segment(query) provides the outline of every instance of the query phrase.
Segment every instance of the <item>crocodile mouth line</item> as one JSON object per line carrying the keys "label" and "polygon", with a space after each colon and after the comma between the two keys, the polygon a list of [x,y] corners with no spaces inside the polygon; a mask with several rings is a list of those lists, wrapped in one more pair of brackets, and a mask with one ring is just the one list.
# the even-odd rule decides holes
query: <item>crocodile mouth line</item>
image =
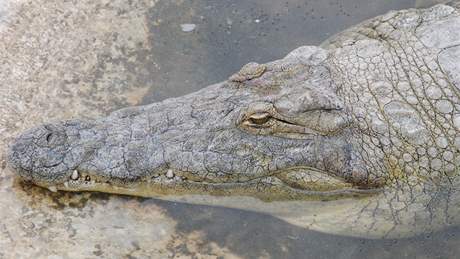
{"label": "crocodile mouth line", "polygon": [[363,198],[380,193],[384,188],[365,188],[348,183],[343,180],[312,168],[306,167],[293,167],[288,169],[280,170],[267,175],[245,179],[225,179],[228,181],[211,181],[205,178],[191,177],[191,172],[172,172],[168,168],[164,173],[142,178],[134,181],[129,181],[108,180],[88,174],[82,173],[81,180],[71,180],[52,186],[41,186],[53,191],[61,190],[78,192],[83,191],[92,191],[126,195],[159,198],[170,195],[178,196],[189,195],[234,196],[251,196],[267,202],[289,200],[318,200],[325,201],[346,198]]}

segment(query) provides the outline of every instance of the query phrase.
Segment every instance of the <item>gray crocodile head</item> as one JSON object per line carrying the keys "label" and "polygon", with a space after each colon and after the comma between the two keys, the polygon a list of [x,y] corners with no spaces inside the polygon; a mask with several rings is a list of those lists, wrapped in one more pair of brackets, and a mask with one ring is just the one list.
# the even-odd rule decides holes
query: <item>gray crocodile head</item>
{"label": "gray crocodile head", "polygon": [[172,200],[226,206],[267,212],[294,224],[333,233],[371,237],[401,236],[435,230],[450,224],[460,222],[460,134],[460,12],[451,6],[440,5],[429,9],[393,12],[366,22],[334,37],[320,47],[302,47],[292,52],[283,59],[262,65],[251,62],[225,82],[211,86],[192,94],[145,106],[126,108],[94,121],[67,121],[43,125],[22,134],[10,147],[9,164],[25,179],[51,190],[97,191],[155,197]]}
{"label": "gray crocodile head", "polygon": [[353,122],[348,109],[337,93],[337,86],[332,82],[329,69],[324,62],[327,58],[327,51],[316,47],[303,47],[291,53],[285,59],[264,65],[250,63],[226,82],[212,86],[193,94],[145,106],[129,108],[118,111],[105,118],[94,121],[69,121],[46,124],[30,130],[21,135],[11,147],[10,156],[11,165],[24,178],[42,186],[67,190],[98,190],[116,192],[126,189],[132,194],[145,195],[175,193],[206,193],[218,195],[250,195],[265,199],[301,199],[367,193],[366,189],[382,185],[383,177],[369,173],[354,144],[352,130]]}

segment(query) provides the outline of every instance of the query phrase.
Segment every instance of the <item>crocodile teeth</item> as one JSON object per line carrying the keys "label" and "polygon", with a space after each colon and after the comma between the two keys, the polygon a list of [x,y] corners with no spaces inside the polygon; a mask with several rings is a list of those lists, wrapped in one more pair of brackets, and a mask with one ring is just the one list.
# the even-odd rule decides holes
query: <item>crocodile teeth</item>
{"label": "crocodile teeth", "polygon": [[52,192],[57,192],[57,190],[56,186],[49,186],[48,189]]}
{"label": "crocodile teeth", "polygon": [[79,172],[76,170],[74,170],[71,176],[72,181],[73,180],[77,180],[79,177]]}
{"label": "crocodile teeth", "polygon": [[172,170],[170,169],[169,169],[166,174],[166,177],[170,179],[174,177],[174,174]]}

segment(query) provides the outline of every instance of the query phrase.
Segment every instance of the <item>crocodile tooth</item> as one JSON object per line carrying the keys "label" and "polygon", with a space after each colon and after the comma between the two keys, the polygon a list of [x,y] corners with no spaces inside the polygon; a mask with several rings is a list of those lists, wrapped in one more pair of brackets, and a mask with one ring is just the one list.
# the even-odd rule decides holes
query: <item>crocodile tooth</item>
{"label": "crocodile tooth", "polygon": [[166,177],[170,179],[174,177],[174,174],[172,170],[170,169],[169,169],[166,174]]}
{"label": "crocodile tooth", "polygon": [[72,181],[73,180],[77,180],[79,177],[79,172],[76,170],[74,170],[71,176]]}

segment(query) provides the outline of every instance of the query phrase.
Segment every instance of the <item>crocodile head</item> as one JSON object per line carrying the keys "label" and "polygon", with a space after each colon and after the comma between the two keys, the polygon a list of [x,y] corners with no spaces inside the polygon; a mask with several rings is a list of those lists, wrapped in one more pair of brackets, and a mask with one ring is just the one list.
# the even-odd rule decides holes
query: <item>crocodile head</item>
{"label": "crocodile head", "polygon": [[436,230],[460,222],[460,111],[458,13],[453,7],[440,5],[426,10],[411,10],[396,12],[370,20],[329,40],[323,47],[301,47],[280,60],[262,65],[250,63],[226,81],[185,96],[148,105],[119,110],[104,118],[91,121],[66,121],[43,125],[23,133],[10,147],[9,163],[23,178],[51,190],[97,191],[154,197],[170,200],[254,210],[269,213],[299,226],[339,234],[369,237],[399,237]]}
{"label": "crocodile head", "polygon": [[383,178],[377,174],[370,174],[354,144],[353,122],[330,77],[329,69],[325,63],[327,52],[319,47],[302,47],[292,52],[284,59],[262,65],[251,63],[245,66],[226,82],[214,85],[192,94],[148,105],[123,109],[115,112],[105,118],[93,121],[67,121],[42,125],[21,134],[11,146],[9,160],[11,165],[23,178],[50,189],[75,190],[90,190],[148,196],[171,194],[205,193],[215,195],[246,195],[268,200],[321,198],[365,194],[383,183]]}

